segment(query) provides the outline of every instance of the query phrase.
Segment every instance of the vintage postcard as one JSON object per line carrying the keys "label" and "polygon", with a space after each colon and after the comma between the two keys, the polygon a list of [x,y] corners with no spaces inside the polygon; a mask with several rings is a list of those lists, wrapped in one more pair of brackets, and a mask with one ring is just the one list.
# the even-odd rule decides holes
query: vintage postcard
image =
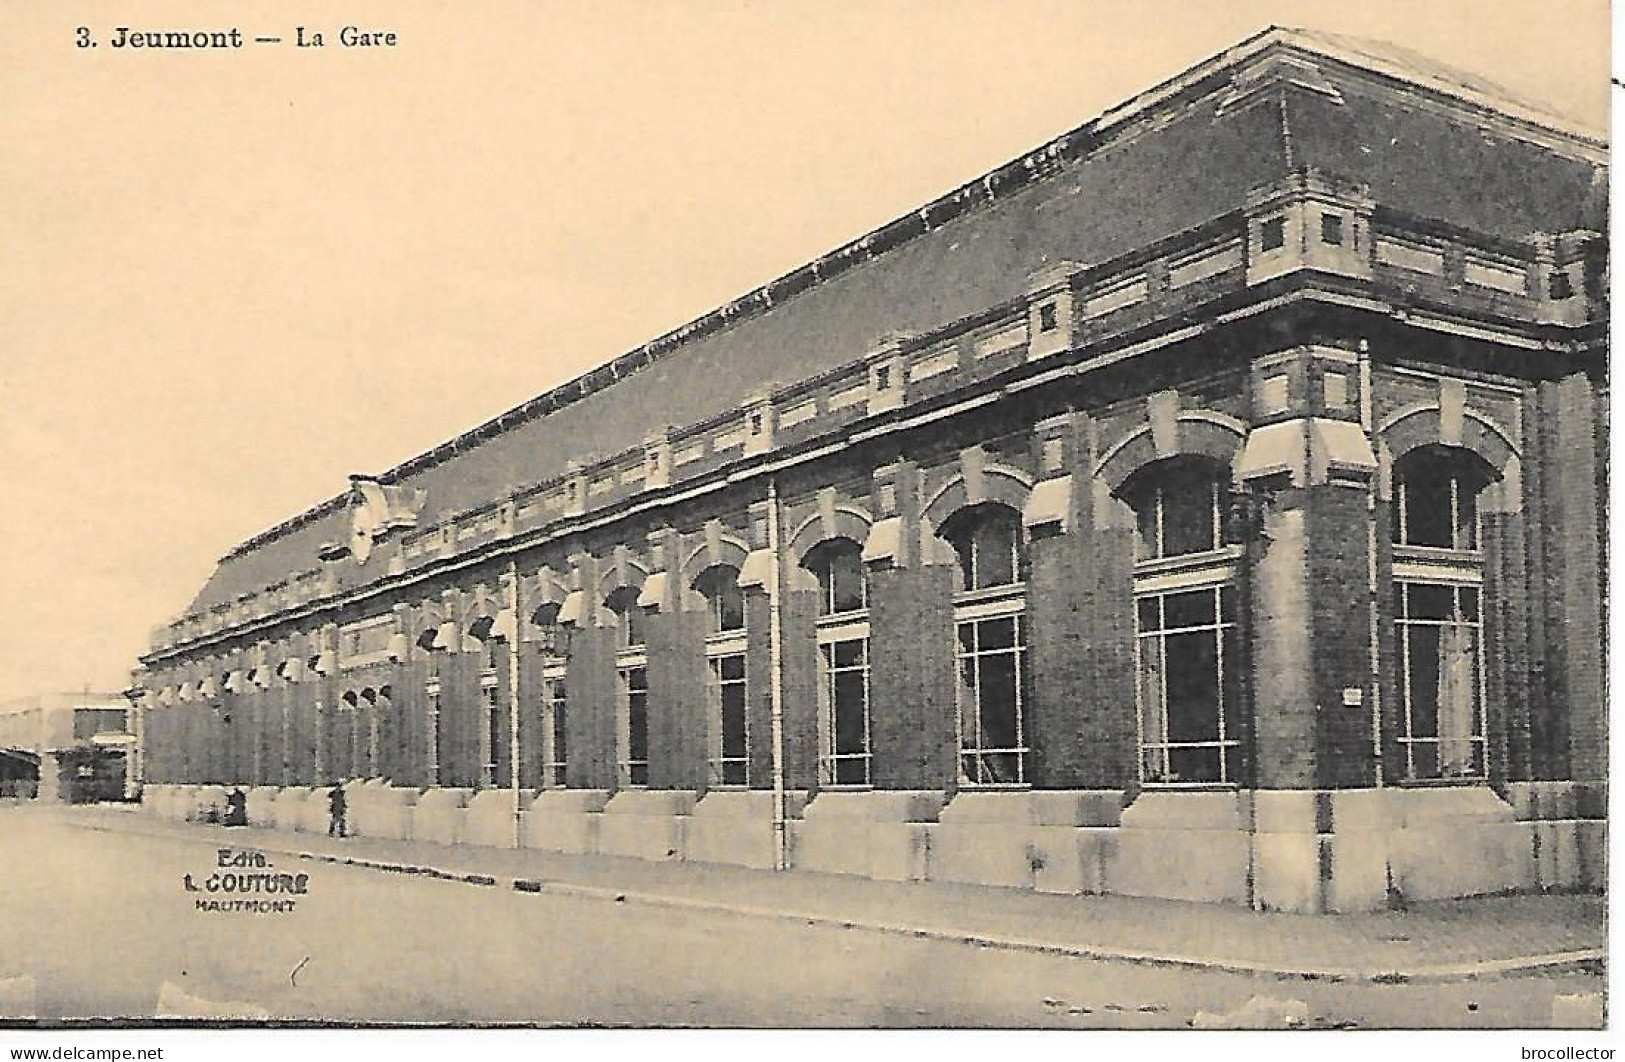
{"label": "vintage postcard", "polygon": [[[12,601],[0,629],[0,1042],[14,1057],[153,1057],[197,1027],[262,1046],[282,1029],[503,1028],[535,1050],[554,1029],[1142,1030],[1505,1030],[1523,1058],[1591,1058],[1606,1024],[1609,44],[1606,2],[976,2],[236,3],[113,1],[0,6],[0,385],[7,513],[0,549]],[[1302,1040],[1276,1036],[1245,1049],[1298,1053]]]}

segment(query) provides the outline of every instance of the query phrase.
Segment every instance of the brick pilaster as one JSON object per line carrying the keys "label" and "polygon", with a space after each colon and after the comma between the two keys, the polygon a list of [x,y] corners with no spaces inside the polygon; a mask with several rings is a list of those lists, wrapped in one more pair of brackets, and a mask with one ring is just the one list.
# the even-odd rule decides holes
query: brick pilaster
{"label": "brick pilaster", "polygon": [[586,627],[572,633],[566,679],[569,698],[569,706],[566,723],[568,749],[567,780],[571,788],[617,789],[617,677],[615,669],[614,631],[610,628]]}
{"label": "brick pilaster", "polygon": [[878,569],[871,574],[871,731],[873,742],[873,784],[880,789],[953,789],[957,783],[957,738],[952,597],[954,571],[947,565]]}

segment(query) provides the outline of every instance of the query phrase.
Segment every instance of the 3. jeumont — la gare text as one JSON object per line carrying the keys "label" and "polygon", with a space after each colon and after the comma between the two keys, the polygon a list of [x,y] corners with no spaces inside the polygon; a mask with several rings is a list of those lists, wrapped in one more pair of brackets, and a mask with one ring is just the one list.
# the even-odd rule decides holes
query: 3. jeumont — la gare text
{"label": "3. jeumont \u2014 la gare text", "polygon": [[[114,49],[241,49],[248,44],[280,44],[285,42],[297,47],[325,47],[331,39],[343,48],[396,47],[399,43],[399,35],[394,29],[372,29],[345,24],[335,33],[297,25],[290,39],[276,34],[245,35],[239,27],[224,29],[139,29],[126,26],[114,27],[109,42]],[[95,40],[87,27],[79,27],[78,38],[79,47],[95,47]]]}

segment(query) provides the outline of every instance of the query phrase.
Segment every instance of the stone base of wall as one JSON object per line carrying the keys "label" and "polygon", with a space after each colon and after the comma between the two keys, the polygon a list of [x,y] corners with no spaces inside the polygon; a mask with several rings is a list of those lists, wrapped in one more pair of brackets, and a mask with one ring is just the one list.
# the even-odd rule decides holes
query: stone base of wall
{"label": "stone base of wall", "polygon": [[1025,888],[1061,894],[1098,893],[1104,891],[1104,868],[1113,851],[1123,802],[1122,791],[1079,791],[1011,792],[964,791],[953,797],[930,830],[929,876],[934,880]]}
{"label": "stone base of wall", "polygon": [[1508,797],[1517,819],[1529,825],[1535,863],[1536,886],[1545,891],[1604,891],[1607,875],[1607,788],[1604,782],[1543,781],[1509,784]]}
{"label": "stone base of wall", "polygon": [[1104,891],[1116,894],[1209,902],[1247,903],[1250,845],[1239,792],[1231,791],[1196,792],[1145,791],[1122,812],[1116,850],[1106,864]]}
{"label": "stone base of wall", "polygon": [[464,843],[465,816],[467,805],[474,791],[466,788],[432,788],[427,790],[412,808],[412,827],[410,839],[452,845]]}
{"label": "stone base of wall", "polygon": [[522,832],[522,845],[528,848],[569,853],[592,853],[597,851],[599,821],[611,795],[605,790],[555,789],[538,792],[523,817]]}
{"label": "stone base of wall", "polygon": [[290,786],[279,789],[272,802],[274,816],[279,829],[290,831],[297,829],[305,814],[305,805],[313,796],[314,791],[307,787]]}
{"label": "stone base of wall", "polygon": [[259,786],[245,790],[245,807],[248,824],[252,826],[271,828],[276,828],[277,824],[275,801],[280,791],[279,787]]}
{"label": "stone base of wall", "polygon": [[604,807],[600,815],[597,850],[600,854],[623,856],[657,861],[684,859],[686,823],[697,802],[692,792],[630,789],[618,792]]}
{"label": "stone base of wall", "polygon": [[[712,791],[698,802],[685,824],[685,860],[736,865],[772,870],[776,865],[773,794],[769,791],[730,791]],[[805,792],[786,792],[786,829],[788,838],[791,822],[801,814],[807,800]]]}
{"label": "stone base of wall", "polygon": [[[354,791],[347,791],[346,827],[355,835],[385,839],[402,840],[411,838],[412,812],[421,794],[420,790],[408,788],[396,788],[385,784],[369,783]],[[322,799],[325,808],[325,791],[316,790],[314,799]]]}
{"label": "stone base of wall", "polygon": [[[1512,892],[1602,890],[1606,880],[1606,790],[1600,783],[1513,783],[1503,797],[1484,785],[1317,791],[1144,791],[1125,807],[1123,791],[963,791],[950,801],[935,791],[831,791],[787,794],[786,848],[793,869],[856,875],[879,880],[960,882],[1068,894],[1115,894],[1253,905],[1257,909],[1302,912],[1370,912],[1398,902]],[[535,850],[774,867],[773,794],[765,791],[659,791],[542,790],[521,793],[521,844]],[[396,788],[377,780],[346,785],[351,829],[361,836],[504,847],[513,843],[513,795],[507,790]],[[328,828],[327,789],[258,787],[247,792],[251,824],[319,834]],[[225,786],[148,785],[141,812],[171,821],[206,821],[225,806]]]}
{"label": "stone base of wall", "polygon": [[[465,843],[480,846],[506,848],[515,847],[515,795],[512,789],[489,789],[480,791],[470,801],[465,816]],[[524,811],[529,808],[534,798],[533,791],[521,790],[518,795],[518,807],[522,824]]]}
{"label": "stone base of wall", "polygon": [[945,802],[944,794],[934,791],[822,791],[805,806],[795,837],[795,868],[854,875],[880,880],[923,881],[929,877],[930,827],[937,821]]}

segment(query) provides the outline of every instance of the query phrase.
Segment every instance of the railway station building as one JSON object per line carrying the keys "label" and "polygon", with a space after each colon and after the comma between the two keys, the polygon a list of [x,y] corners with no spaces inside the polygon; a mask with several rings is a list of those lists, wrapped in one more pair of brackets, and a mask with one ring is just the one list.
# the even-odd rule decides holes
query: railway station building
{"label": "railway station building", "polygon": [[335,478],[335,495],[231,549],[183,616],[158,630],[135,675],[147,807],[177,818],[239,785],[260,824],[325,829],[325,786],[348,785],[352,827],[365,834],[1037,889],[1195,899],[1293,911],[1370,911],[1397,900],[1601,886],[1604,879],[1607,144],[1482,80],[1385,45],[1271,28],[841,248],[388,471]]}

